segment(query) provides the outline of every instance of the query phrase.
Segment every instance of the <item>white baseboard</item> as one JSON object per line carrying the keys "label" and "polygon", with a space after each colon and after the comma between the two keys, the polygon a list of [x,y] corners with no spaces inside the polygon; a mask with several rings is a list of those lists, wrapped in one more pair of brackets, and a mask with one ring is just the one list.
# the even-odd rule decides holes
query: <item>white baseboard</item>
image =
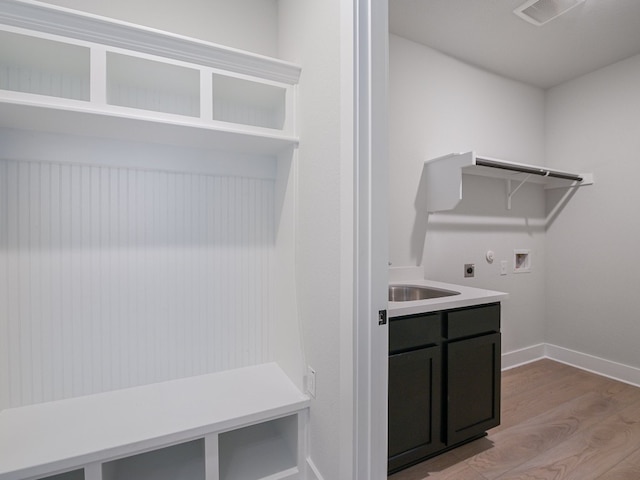
{"label": "white baseboard", "polygon": [[322,476],[319,472],[317,468],[311,459],[311,458],[307,457],[306,462],[306,473],[305,471],[306,476],[304,478],[307,480],[324,480]]}
{"label": "white baseboard", "polygon": [[502,354],[502,367],[503,371],[544,358],[548,358],[583,370],[636,386],[640,387],[640,368],[630,366],[608,360],[588,354],[550,344],[539,344],[526,348]]}
{"label": "white baseboard", "polygon": [[630,366],[615,362],[591,355],[550,344],[545,344],[546,357],[593,373],[636,386],[640,387],[640,369],[635,367]]}
{"label": "white baseboard", "polygon": [[532,362],[540,359],[545,358],[545,343],[536,345],[517,350],[511,352],[503,353],[501,358],[502,362],[502,371],[506,370]]}

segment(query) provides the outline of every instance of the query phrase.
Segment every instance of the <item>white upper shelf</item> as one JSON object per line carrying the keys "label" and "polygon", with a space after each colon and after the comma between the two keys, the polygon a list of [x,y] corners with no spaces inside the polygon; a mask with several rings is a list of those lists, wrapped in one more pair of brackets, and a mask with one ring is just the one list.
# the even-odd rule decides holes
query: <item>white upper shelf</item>
{"label": "white upper shelf", "polygon": [[29,0],[0,0],[0,127],[26,129],[197,147],[251,154],[275,154],[298,145],[294,120],[297,86],[301,70],[299,66],[288,62],[183,36]]}
{"label": "white upper shelf", "polygon": [[[539,166],[513,162],[477,155],[473,151],[463,153],[455,153],[425,161],[427,207],[429,212],[434,212],[454,209],[462,199],[462,173],[467,174],[506,179],[509,183],[507,204],[510,209],[511,198],[522,185],[527,182],[543,184],[545,188],[570,188],[593,184],[593,174],[587,173],[580,174]],[[519,182],[513,189],[511,182]]]}

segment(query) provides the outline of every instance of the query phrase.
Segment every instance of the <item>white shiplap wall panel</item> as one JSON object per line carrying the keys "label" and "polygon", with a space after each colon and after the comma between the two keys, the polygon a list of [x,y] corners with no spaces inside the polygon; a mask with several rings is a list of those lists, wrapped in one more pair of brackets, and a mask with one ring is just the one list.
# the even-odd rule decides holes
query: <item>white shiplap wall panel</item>
{"label": "white shiplap wall panel", "polygon": [[268,344],[272,293],[270,285],[274,237],[274,180],[113,167],[4,160],[0,162],[0,408],[13,407],[249,365],[271,360]]}

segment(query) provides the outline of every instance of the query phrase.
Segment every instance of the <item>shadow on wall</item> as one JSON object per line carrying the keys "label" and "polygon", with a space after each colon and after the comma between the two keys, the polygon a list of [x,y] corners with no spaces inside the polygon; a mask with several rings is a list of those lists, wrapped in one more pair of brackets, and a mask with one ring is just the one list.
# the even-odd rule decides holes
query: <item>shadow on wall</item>
{"label": "shadow on wall", "polygon": [[559,188],[547,190],[546,203],[546,228],[549,228],[556,220],[561,212],[578,190],[578,188]]}
{"label": "shadow on wall", "polygon": [[[484,232],[525,233],[532,237],[535,233],[544,233],[555,221],[576,192],[578,188],[560,188],[543,190],[545,210],[535,207],[536,202],[532,202],[525,191],[519,205],[510,210],[506,209],[506,188],[499,187],[505,180],[485,177],[463,177],[465,196],[454,210],[443,212],[428,212],[426,170],[423,168],[414,203],[415,217],[410,240],[411,257],[416,260],[416,265],[422,265],[424,258],[427,230],[434,232],[480,233]],[[540,185],[530,184],[525,186],[532,190],[528,195],[534,195]]]}
{"label": "shadow on wall", "polygon": [[416,259],[416,265],[421,265],[424,257],[424,248],[429,214],[428,212],[426,188],[426,169],[423,167],[421,176],[414,204],[416,214],[410,241],[410,250],[411,258]]}

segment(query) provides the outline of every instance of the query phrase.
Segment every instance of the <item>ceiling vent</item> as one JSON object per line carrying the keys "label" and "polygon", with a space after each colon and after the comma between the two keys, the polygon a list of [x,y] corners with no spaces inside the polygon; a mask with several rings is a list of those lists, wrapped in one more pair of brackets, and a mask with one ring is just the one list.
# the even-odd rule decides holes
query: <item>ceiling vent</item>
{"label": "ceiling vent", "polygon": [[535,25],[540,26],[554,19],[578,5],[586,0],[530,0],[514,10],[514,13],[523,19]]}

